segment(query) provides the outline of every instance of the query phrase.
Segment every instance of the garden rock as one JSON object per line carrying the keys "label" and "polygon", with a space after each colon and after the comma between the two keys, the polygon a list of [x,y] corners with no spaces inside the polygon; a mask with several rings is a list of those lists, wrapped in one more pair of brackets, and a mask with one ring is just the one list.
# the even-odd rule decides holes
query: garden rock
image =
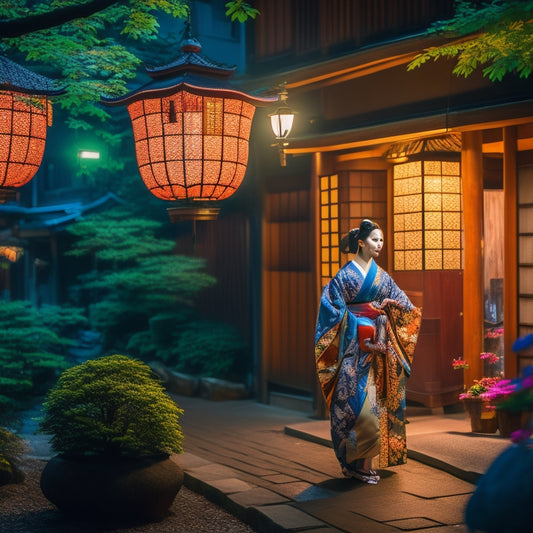
{"label": "garden rock", "polygon": [[241,400],[249,397],[249,390],[244,384],[231,382],[214,378],[202,378],[200,382],[201,396],[207,399],[215,401]]}
{"label": "garden rock", "polygon": [[200,387],[200,379],[196,377],[175,372],[170,369],[160,362],[155,361],[148,364],[154,372],[158,375],[167,391],[172,393],[179,394],[186,396],[195,396],[199,393]]}

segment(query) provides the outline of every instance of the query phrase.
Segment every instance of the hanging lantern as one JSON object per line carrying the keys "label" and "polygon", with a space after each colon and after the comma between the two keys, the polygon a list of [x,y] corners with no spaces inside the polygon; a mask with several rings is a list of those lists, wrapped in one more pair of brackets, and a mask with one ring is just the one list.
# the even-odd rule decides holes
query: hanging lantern
{"label": "hanging lantern", "polygon": [[13,198],[15,189],[24,185],[32,179],[40,166],[44,152],[46,139],[46,128],[52,123],[52,108],[47,96],[61,94],[65,90],[55,88],[52,81],[40,75],[35,74],[0,55],[0,201]]}
{"label": "hanging lantern", "polygon": [[[269,104],[277,100],[273,97],[258,98],[232,87],[226,82],[236,69],[222,66],[199,54],[201,47],[197,40],[188,38],[181,48],[183,54],[172,63],[161,67],[146,69],[152,80],[139,89],[116,99],[102,99],[108,105],[126,104],[131,118],[138,166],[142,178],[149,191],[162,200],[181,201],[187,205],[168,210],[172,220],[181,219],[215,219],[218,211],[206,202],[226,199],[232,195],[241,184],[247,168],[249,136],[256,106]],[[202,205],[192,205],[192,201],[204,201]]]}
{"label": "hanging lantern", "polygon": [[462,196],[460,154],[461,146],[460,138],[455,134],[437,138],[420,139],[394,145],[385,153],[385,157],[395,164],[393,170],[394,254],[394,268],[399,271],[424,270],[462,270]]}

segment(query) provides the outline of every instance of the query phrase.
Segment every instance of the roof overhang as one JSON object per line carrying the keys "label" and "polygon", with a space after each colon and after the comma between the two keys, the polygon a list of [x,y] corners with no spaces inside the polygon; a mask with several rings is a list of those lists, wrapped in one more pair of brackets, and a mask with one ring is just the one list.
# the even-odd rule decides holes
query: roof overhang
{"label": "roof overhang", "polygon": [[[289,146],[285,148],[286,153],[295,155],[319,152],[339,152],[371,147],[415,138],[436,136],[448,133],[478,130],[482,130],[527,124],[532,122],[533,108],[533,99],[517,103],[505,104],[494,106],[440,114],[366,126],[345,130],[318,134],[314,136],[302,137],[290,139]],[[523,141],[519,146],[522,150],[531,149],[532,143]]]}

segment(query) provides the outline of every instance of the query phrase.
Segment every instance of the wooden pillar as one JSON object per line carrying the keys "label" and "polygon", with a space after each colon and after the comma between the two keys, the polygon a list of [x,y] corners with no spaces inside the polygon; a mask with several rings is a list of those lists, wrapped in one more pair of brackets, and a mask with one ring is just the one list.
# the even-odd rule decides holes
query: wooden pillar
{"label": "wooden pillar", "polygon": [[482,131],[477,131],[462,133],[462,177],[463,199],[464,235],[463,313],[463,355],[470,368],[464,372],[465,384],[471,384],[472,380],[481,378],[483,374],[480,354],[483,350],[483,329],[484,309],[483,286],[483,176]]}
{"label": "wooden pillar", "polygon": [[[314,262],[315,292],[314,296],[315,306],[315,317],[318,313],[322,291],[321,259],[320,222],[320,176],[326,175],[334,173],[334,165],[332,155],[321,152],[314,152],[312,163],[311,191],[310,195],[311,207],[311,225],[314,229],[314,233],[311,237],[314,251]],[[314,410],[313,417],[318,418],[325,419],[329,418],[329,412],[317,377],[315,381],[314,398]]]}
{"label": "wooden pillar", "polygon": [[518,235],[517,214],[517,140],[516,127],[512,126],[503,128],[503,173],[504,195],[504,232],[505,238],[503,243],[504,249],[504,287],[503,306],[504,328],[504,372],[506,377],[512,378],[516,376],[518,371],[517,364],[517,355],[511,351],[512,345],[518,334],[518,303],[517,259],[518,255],[517,246]]}

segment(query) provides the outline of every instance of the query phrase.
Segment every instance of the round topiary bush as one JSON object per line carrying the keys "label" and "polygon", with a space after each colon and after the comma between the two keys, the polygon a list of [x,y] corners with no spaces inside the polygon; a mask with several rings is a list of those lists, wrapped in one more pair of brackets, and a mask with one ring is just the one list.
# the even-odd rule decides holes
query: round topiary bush
{"label": "round topiary bush", "polygon": [[43,405],[45,414],[40,426],[41,432],[51,435],[51,447],[60,454],[118,456],[138,457],[152,455],[168,455],[182,452],[183,436],[178,418],[183,412],[165,392],[160,381],[146,363],[118,354],[87,361],[63,372],[57,383],[49,392]]}
{"label": "round topiary bush", "polygon": [[49,391],[44,406],[45,415],[41,425],[41,431],[51,435],[51,446],[60,454],[49,461],[42,473],[40,483],[43,494],[62,511],[68,514],[97,518],[111,516],[129,519],[155,520],[161,518],[167,511],[183,483],[183,469],[168,455],[181,452],[183,437],[179,422],[182,411],[164,391],[161,383],[146,364],[122,355],[112,355],[85,362],[62,373],[56,385]]}

